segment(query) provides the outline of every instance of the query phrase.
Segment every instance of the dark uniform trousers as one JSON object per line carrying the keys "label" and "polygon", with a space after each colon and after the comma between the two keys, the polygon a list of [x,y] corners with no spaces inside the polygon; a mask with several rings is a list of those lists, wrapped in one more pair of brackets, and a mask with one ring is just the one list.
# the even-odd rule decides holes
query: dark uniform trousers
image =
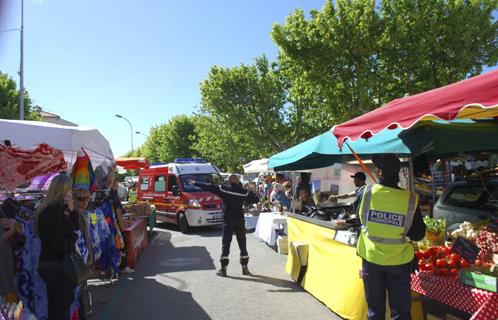
{"label": "dark uniform trousers", "polygon": [[223,225],[222,238],[222,253],[220,261],[222,268],[226,268],[229,262],[230,245],[232,240],[233,234],[235,232],[238,244],[240,251],[240,263],[244,266],[248,264],[249,257],[247,252],[246,239],[245,221],[242,217],[242,219],[229,220],[225,220]]}
{"label": "dark uniform trousers", "polygon": [[366,260],[363,260],[362,267],[363,278],[365,294],[368,306],[368,320],[382,320],[386,319],[386,290],[388,296],[392,320],[407,320],[411,319],[410,313],[411,303],[411,273],[412,263],[396,266],[383,266],[367,262]]}

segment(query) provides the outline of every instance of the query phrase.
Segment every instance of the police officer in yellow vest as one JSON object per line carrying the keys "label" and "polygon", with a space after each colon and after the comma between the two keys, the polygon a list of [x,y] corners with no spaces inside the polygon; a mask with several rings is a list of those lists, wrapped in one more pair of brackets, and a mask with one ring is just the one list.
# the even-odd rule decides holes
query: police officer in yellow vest
{"label": "police officer in yellow vest", "polygon": [[359,211],[362,226],[357,245],[357,253],[363,259],[361,274],[364,282],[365,294],[368,306],[368,320],[386,319],[386,293],[387,292],[391,313],[391,319],[401,320],[410,319],[411,297],[411,274],[416,264],[413,247],[409,240],[416,241],[421,240],[425,234],[425,227],[418,206],[418,197],[415,193],[398,188],[401,165],[399,158],[392,154],[373,157],[373,162],[377,169],[380,183],[365,187],[362,194]]}

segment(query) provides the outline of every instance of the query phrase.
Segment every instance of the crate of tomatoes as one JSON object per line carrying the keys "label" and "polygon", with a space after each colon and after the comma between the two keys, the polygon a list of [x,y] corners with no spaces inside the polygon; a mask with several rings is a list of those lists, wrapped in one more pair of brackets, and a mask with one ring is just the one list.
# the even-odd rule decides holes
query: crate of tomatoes
{"label": "crate of tomatoes", "polygon": [[420,271],[433,273],[437,275],[458,277],[460,268],[461,269],[469,268],[471,265],[469,261],[465,259],[459,254],[452,251],[452,246],[441,245],[443,246],[432,246],[423,251],[416,251],[416,255],[418,259],[418,265]]}

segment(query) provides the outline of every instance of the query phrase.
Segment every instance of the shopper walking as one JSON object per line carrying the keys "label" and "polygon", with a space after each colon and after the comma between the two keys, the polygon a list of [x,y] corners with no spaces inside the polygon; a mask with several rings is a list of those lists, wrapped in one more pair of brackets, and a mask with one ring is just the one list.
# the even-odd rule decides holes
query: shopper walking
{"label": "shopper walking", "polygon": [[63,258],[66,252],[70,247],[74,248],[77,237],[74,231],[79,229],[78,222],[78,215],[73,206],[72,189],[72,180],[68,175],[60,174],[54,178],[41,205],[37,208],[36,215],[37,230],[41,241],[41,251],[39,259],[39,266],[38,270],[42,278],[46,283],[48,299],[48,319],[53,320],[66,320],[70,318],[69,310],[73,299],[73,294],[76,284],[66,276],[63,267]]}
{"label": "shopper walking", "polygon": [[418,196],[412,192],[400,189],[398,185],[401,165],[400,160],[392,154],[374,157],[373,162],[378,171],[379,183],[366,187],[361,197],[359,213],[362,224],[361,232],[357,243],[357,253],[363,259],[361,274],[363,278],[366,299],[368,306],[368,320],[386,319],[386,290],[388,296],[392,319],[401,320],[410,319],[411,295],[411,274],[416,264],[413,247],[409,240],[416,241],[421,240],[425,234],[425,227],[418,206]]}
{"label": "shopper walking", "polygon": [[242,266],[242,274],[249,275],[248,265],[249,257],[246,244],[245,225],[243,209],[243,203],[259,203],[259,198],[254,192],[244,189],[240,184],[238,176],[234,175],[230,175],[228,181],[228,185],[221,185],[219,186],[207,183],[201,183],[193,181],[191,183],[205,190],[215,194],[222,198],[224,202],[223,213],[224,219],[222,235],[222,252],[220,260],[221,264],[221,268],[216,274],[224,277],[228,274],[226,270],[229,263],[229,254],[233,233],[235,232],[240,251],[240,262]]}

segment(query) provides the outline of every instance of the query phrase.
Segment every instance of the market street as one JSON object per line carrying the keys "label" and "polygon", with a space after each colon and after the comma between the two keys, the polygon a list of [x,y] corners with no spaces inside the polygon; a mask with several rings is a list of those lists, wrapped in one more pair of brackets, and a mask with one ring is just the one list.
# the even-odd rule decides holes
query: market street
{"label": "market street", "polygon": [[238,257],[239,253],[235,238],[233,239],[227,278],[222,278],[215,275],[215,271],[219,266],[219,259],[221,247],[220,229],[197,228],[189,235],[182,234],[172,227],[165,228],[160,224],[160,228],[155,228],[155,234],[148,248],[140,258],[135,273],[128,275],[121,275],[120,280],[112,285],[91,281],[90,290],[93,295],[93,320],[118,319],[260,319],[340,319],[325,306],[290,280],[284,269],[287,256],[276,253],[252,233],[247,234],[248,249],[251,257],[249,265],[253,276],[242,276]]}

